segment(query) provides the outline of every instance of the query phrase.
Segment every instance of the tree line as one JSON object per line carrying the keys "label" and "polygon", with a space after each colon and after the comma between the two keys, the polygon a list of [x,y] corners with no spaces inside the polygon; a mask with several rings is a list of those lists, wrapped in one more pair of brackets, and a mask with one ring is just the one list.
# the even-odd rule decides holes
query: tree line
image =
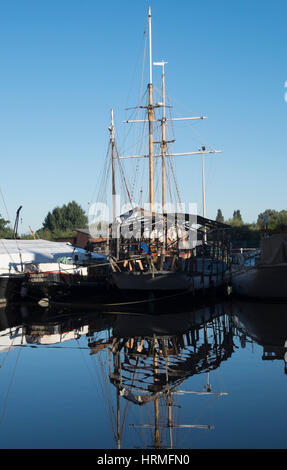
{"label": "tree line", "polygon": [[260,239],[260,232],[266,228],[273,230],[283,231],[287,230],[287,210],[278,211],[271,209],[267,209],[263,212],[258,214],[256,222],[250,223],[245,223],[239,210],[234,210],[232,218],[227,219],[225,220],[221,209],[218,209],[216,219],[216,221],[230,225],[231,229],[231,236],[232,240],[238,241],[242,240],[247,241],[255,241]]}
{"label": "tree line", "polygon": [[[74,201],[73,201],[60,207],[56,207],[51,211],[49,211],[44,220],[41,228],[35,232],[35,237],[40,239],[53,240],[58,238],[71,237],[75,235],[75,229],[79,228],[83,229],[88,227],[88,218],[81,206]],[[0,214],[0,238],[13,238],[14,236],[13,230],[9,227],[10,221],[3,219]],[[21,236],[22,239],[32,239],[33,237],[32,233],[28,233]]]}
{"label": "tree line", "polygon": [[263,230],[267,225],[269,229],[276,230],[287,230],[287,210],[275,211],[277,210],[267,209],[258,215],[257,221],[250,224],[244,223],[243,219],[241,215],[240,210],[235,210],[233,213],[233,217],[225,220],[222,213],[221,209],[218,209],[216,219],[216,221],[232,226],[230,227],[241,226],[245,225],[255,230]]}
{"label": "tree line", "polygon": [[[88,228],[88,218],[81,206],[73,201],[60,207],[56,207],[51,211],[49,211],[44,220],[40,229],[35,232],[35,237],[49,240],[53,240],[59,238],[70,237],[74,236],[76,228]],[[256,222],[250,223],[244,223],[240,210],[234,210],[232,218],[225,219],[221,209],[217,210],[216,221],[230,225],[232,239],[237,240],[259,240],[260,236],[260,231],[267,225],[269,229],[278,230],[287,230],[287,210],[275,211],[277,210],[267,209],[258,215]],[[0,213],[0,238],[13,238],[13,229],[9,226],[10,221],[3,218]],[[21,236],[21,238],[33,238],[32,234],[29,233]]]}

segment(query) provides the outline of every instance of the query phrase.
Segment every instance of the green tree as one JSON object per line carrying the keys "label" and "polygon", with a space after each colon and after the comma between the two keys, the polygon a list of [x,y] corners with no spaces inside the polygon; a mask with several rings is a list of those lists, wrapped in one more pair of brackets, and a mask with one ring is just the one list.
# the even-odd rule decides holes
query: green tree
{"label": "green tree", "polygon": [[86,215],[83,209],[75,201],[71,201],[66,206],[65,204],[61,207],[54,208],[52,212],[49,212],[45,218],[42,229],[48,236],[48,231],[54,236],[59,236],[73,232],[77,228],[87,228],[88,220]]}
{"label": "green tree", "polygon": [[239,220],[237,221],[243,222],[242,217],[240,211],[241,210],[235,210],[233,214],[233,219],[235,220]]}
{"label": "green tree", "polygon": [[7,220],[3,219],[0,213],[0,238],[13,238],[13,231],[10,227],[6,226],[11,222]]}
{"label": "green tree", "polygon": [[244,225],[240,211],[241,210],[235,210],[233,213],[233,217],[227,221],[225,222],[229,225],[233,227],[239,227],[243,225]]}
{"label": "green tree", "polygon": [[258,228],[261,229],[265,228],[265,216],[268,216],[268,228],[273,230],[276,229],[280,230],[285,229],[287,228],[287,210],[284,210],[278,211],[270,209],[266,209],[266,210],[258,215],[257,224]]}
{"label": "green tree", "polygon": [[224,219],[221,209],[218,209],[216,219],[217,222],[224,223]]}

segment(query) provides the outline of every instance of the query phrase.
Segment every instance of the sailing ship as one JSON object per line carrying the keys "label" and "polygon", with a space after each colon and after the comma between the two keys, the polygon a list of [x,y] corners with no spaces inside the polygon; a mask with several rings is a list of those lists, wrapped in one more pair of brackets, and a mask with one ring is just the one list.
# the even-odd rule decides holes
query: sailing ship
{"label": "sailing ship", "polygon": [[[139,122],[148,125],[148,155],[120,155],[116,145],[114,121],[114,111],[111,112],[110,139],[109,143],[112,175],[112,223],[109,227],[109,260],[112,272],[108,282],[112,287],[124,294],[130,295],[159,296],[184,293],[191,293],[195,296],[225,292],[228,285],[231,259],[230,248],[229,226],[225,224],[206,218],[205,208],[204,156],[210,153],[214,154],[221,151],[202,146],[198,151],[183,153],[171,153],[168,146],[175,141],[167,138],[167,121],[206,119],[205,116],[169,119],[166,114],[168,106],[166,102],[165,69],[165,61],[153,63],[152,56],[151,25],[151,7],[148,11],[149,62],[148,105],[136,107],[148,113],[142,120],[127,120],[128,123]],[[168,211],[167,196],[167,187],[169,183],[167,175],[167,166],[171,164],[172,157],[181,155],[202,155],[203,216],[179,210]],[[148,159],[148,176],[149,196],[148,209],[135,205],[123,171],[122,159],[137,161]],[[117,187],[116,164],[120,169],[120,177],[128,195],[131,209],[118,215],[117,200]],[[153,95],[154,86],[152,76],[153,65],[160,65],[162,69],[161,92],[161,101],[154,104]],[[162,198],[161,211],[156,211],[155,196],[155,167],[161,161],[161,180]],[[154,135],[154,125],[160,123],[161,132],[160,140],[156,141]],[[156,154],[153,147],[159,144],[160,151]],[[162,113],[157,120],[156,113],[159,109]]]}

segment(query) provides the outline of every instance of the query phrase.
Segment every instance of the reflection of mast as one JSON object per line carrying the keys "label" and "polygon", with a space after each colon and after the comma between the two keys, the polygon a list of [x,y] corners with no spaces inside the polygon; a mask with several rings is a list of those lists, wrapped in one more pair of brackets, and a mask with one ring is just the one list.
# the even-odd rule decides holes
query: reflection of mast
{"label": "reflection of mast", "polygon": [[[122,432],[121,431],[120,410],[120,388],[116,386],[116,437],[115,435],[117,447],[119,450],[121,447],[121,436]],[[111,358],[111,351],[109,348],[109,376],[114,378],[115,377],[119,378],[119,371],[118,367],[120,367],[120,361],[117,361],[117,364],[114,372],[112,371]]]}
{"label": "reflection of mast", "polygon": [[[153,434],[152,447],[158,449],[166,445],[170,448],[174,448],[174,438],[173,431],[178,429],[195,430],[211,430],[215,427],[211,424],[202,424],[176,423],[174,410],[176,406],[175,397],[184,395],[207,396],[217,398],[228,395],[225,393],[212,391],[210,376],[211,371],[217,369],[222,361],[226,360],[231,356],[233,349],[233,329],[228,317],[224,315],[198,323],[195,327],[185,330],[181,333],[167,334],[163,335],[156,333],[151,325],[151,333],[144,336],[130,336],[126,333],[131,330],[130,321],[122,323],[120,330],[114,329],[114,331],[122,334],[114,336],[112,349],[114,366],[113,373],[110,369],[110,381],[117,387],[117,445],[120,446],[123,426],[119,424],[120,419],[119,406],[120,397],[124,398],[128,403],[146,407],[153,412],[153,423],[133,423],[129,425],[143,430],[152,430]],[[187,379],[194,375],[206,373],[206,380],[202,390],[183,390],[180,386]],[[165,404],[166,416],[165,421],[162,420],[162,410],[161,403]],[[180,332],[180,325],[176,325],[176,330]],[[127,323],[127,331],[123,326]],[[156,326],[162,330],[161,324]],[[165,330],[167,326],[164,320]]]}
{"label": "reflection of mast", "polygon": [[[154,401],[155,419],[155,427],[154,442],[154,446],[155,448],[159,448],[161,447],[160,442],[159,419],[159,400],[158,395]],[[157,365],[157,348],[158,344],[156,336],[154,334],[154,380],[156,383],[156,377],[158,373]]]}
{"label": "reflection of mast", "polygon": [[116,391],[117,397],[116,395],[117,403],[117,436],[116,434],[117,448],[120,449],[121,447],[121,439],[120,422],[120,393],[118,387]]}

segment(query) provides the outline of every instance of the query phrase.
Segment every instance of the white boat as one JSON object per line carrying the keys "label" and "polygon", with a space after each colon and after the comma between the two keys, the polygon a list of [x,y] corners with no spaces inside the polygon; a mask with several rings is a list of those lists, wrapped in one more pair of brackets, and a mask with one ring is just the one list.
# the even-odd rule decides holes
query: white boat
{"label": "white boat", "polygon": [[255,265],[250,267],[243,267],[232,274],[232,292],[236,295],[253,298],[262,299],[287,300],[287,234],[272,234],[261,240],[261,257],[255,260]]}
{"label": "white boat", "polygon": [[39,295],[44,296],[45,289],[49,289],[52,285],[59,288],[64,285],[70,286],[74,280],[77,281],[77,285],[87,279],[88,272],[88,268],[84,266],[86,261],[92,258],[97,262],[105,261],[105,258],[100,255],[92,253],[90,256],[83,250],[74,247],[68,244],[43,240],[0,239],[0,301],[4,302],[9,299],[19,296],[22,298],[28,297],[32,287],[34,297],[39,290]]}
{"label": "white boat", "polygon": [[[61,263],[66,265],[70,264],[79,265],[90,259],[88,253],[84,250],[74,247],[67,243],[54,242],[45,240],[30,240],[8,239],[0,239],[0,275],[9,274],[16,274],[27,271],[30,265],[41,264],[41,269],[44,270],[45,264],[48,263]],[[105,258],[93,252],[91,255],[95,260],[104,260]],[[46,267],[51,270],[51,265]]]}

